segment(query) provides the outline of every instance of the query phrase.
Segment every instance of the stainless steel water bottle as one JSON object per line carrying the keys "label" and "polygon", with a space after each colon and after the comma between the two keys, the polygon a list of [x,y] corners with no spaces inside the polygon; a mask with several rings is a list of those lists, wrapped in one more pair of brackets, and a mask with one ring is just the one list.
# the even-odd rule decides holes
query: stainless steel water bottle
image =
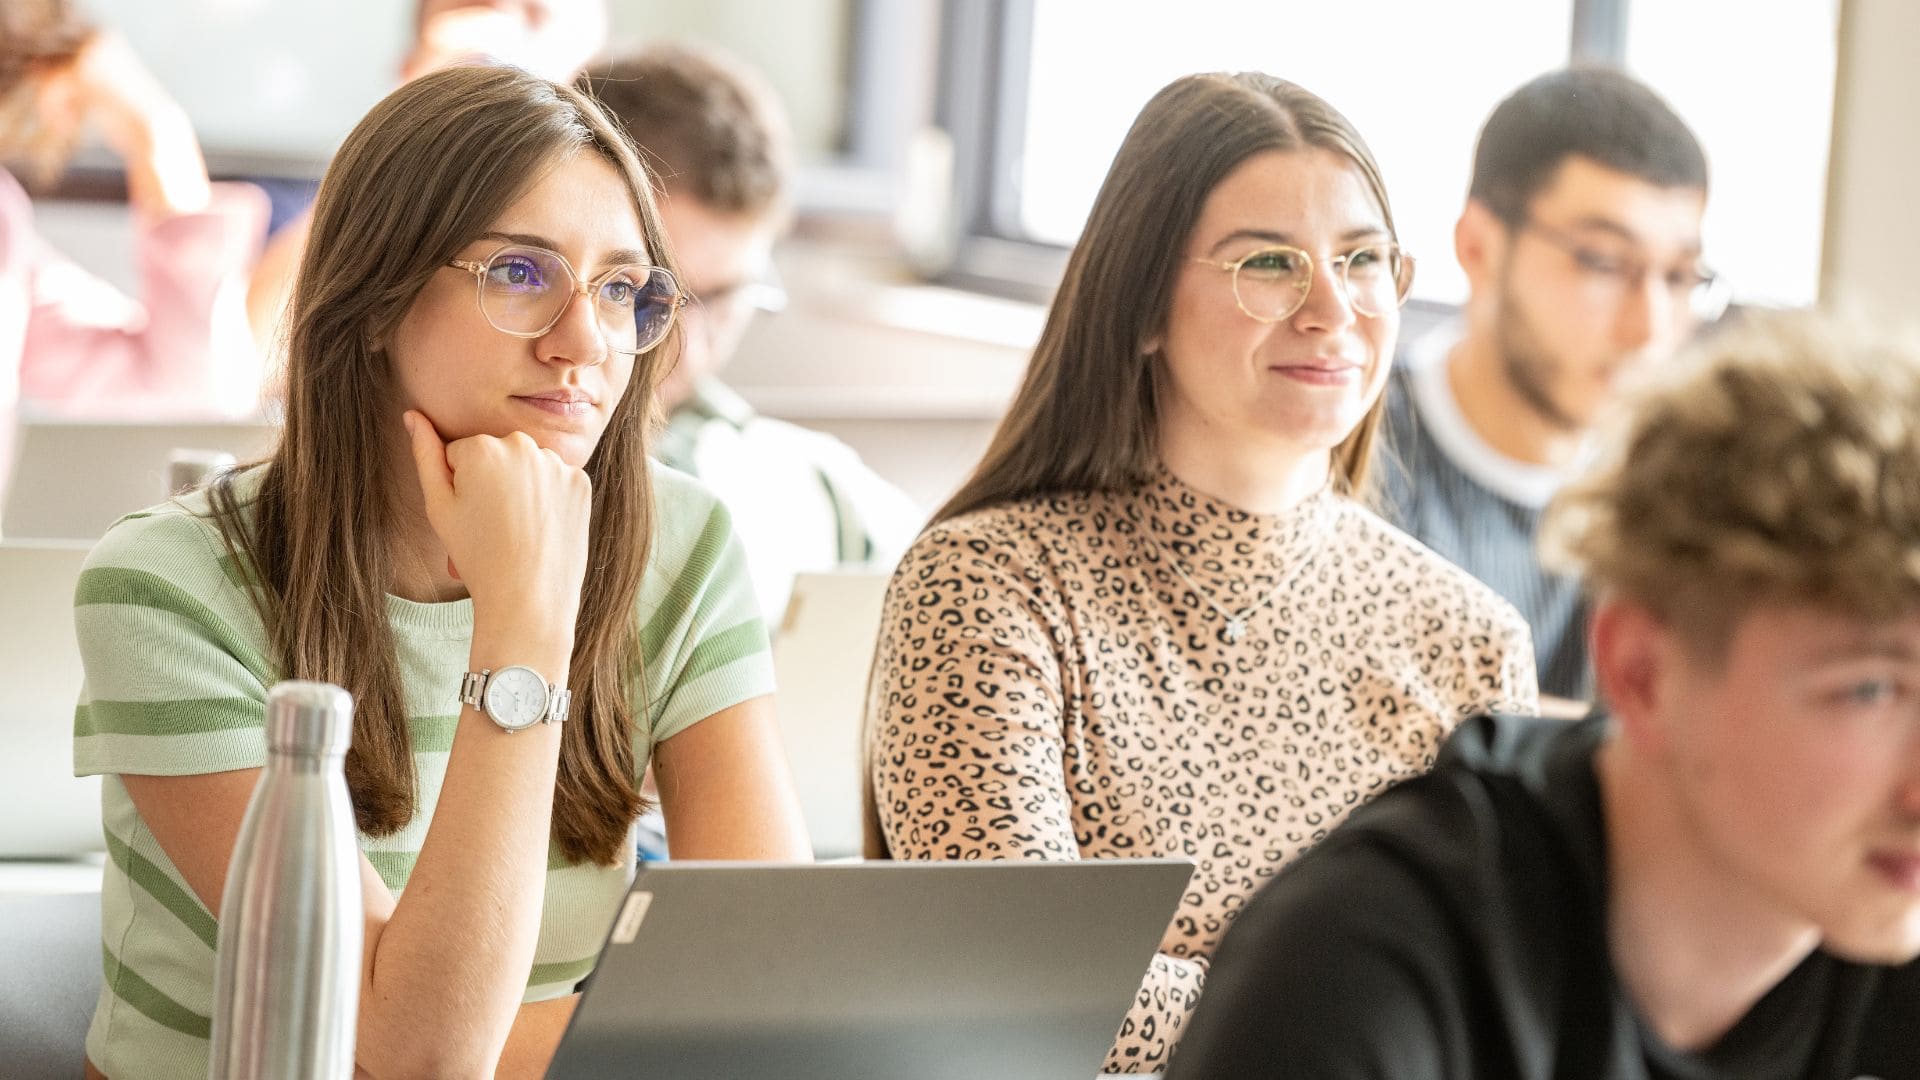
{"label": "stainless steel water bottle", "polygon": [[326,683],[290,681],[274,685],[268,696],[266,726],[268,760],[245,815],[232,858],[220,910],[210,1069],[210,1080],[347,1080],[352,1077],[363,937],[363,906],[355,823],[344,776],[344,757],[351,735],[352,699],[346,691]]}

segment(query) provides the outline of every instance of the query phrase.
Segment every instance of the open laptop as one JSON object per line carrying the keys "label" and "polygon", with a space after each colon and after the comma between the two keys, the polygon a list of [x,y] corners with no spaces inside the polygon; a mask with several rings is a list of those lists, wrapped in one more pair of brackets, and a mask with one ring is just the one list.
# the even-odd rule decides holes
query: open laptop
{"label": "open laptop", "polygon": [[262,457],[273,447],[279,428],[264,422],[224,421],[185,422],[85,421],[30,417],[21,422],[4,509],[0,514],[0,536],[10,540],[35,538],[98,539],[120,516],[163,502],[169,495],[169,461],[176,451],[216,452],[244,462]]}
{"label": "open laptop", "polygon": [[643,863],[548,1073],[549,1078],[657,1077],[678,1080],[1093,1080],[1170,921],[1193,867],[1182,860],[1092,860],[1076,862],[770,864]]}
{"label": "open laptop", "polygon": [[776,681],[776,711],[808,832],[818,859],[858,856],[862,850],[861,791],[861,726],[867,678],[889,576],[880,572],[803,573],[796,577],[787,612],[773,644]]}
{"label": "open laptop", "polygon": [[99,778],[73,776],[73,719],[84,678],[74,631],[73,594],[89,545],[75,542],[7,541],[0,548],[0,700],[0,820],[0,859],[63,858],[103,850]]}

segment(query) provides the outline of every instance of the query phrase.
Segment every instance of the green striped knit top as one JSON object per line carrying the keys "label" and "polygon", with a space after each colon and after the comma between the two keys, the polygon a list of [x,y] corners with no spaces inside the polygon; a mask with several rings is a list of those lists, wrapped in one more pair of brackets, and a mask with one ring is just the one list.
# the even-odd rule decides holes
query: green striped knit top
{"label": "green striped knit top", "polygon": [[[87,680],[75,716],[75,773],[102,774],[105,841],[109,852],[102,893],[104,985],[87,1039],[88,1058],[109,1077],[200,1080],[207,1076],[217,923],[149,832],[116,774],[189,775],[259,767],[265,763],[264,702],[276,675],[265,630],[210,518],[204,492],[120,520],[93,549],[77,586],[74,617]],[[727,513],[697,480],[655,465],[655,536],[640,595],[645,704],[637,703],[636,768],[644,770],[652,745],[729,706],[773,691],[768,639]],[[386,597],[402,673],[418,777],[418,812],[405,829],[386,837],[360,836],[361,848],[396,896],[404,890],[437,802],[459,712],[458,687],[470,656],[472,601],[425,604]],[[524,1001],[563,997],[588,973],[633,871],[631,862],[610,868],[566,863],[555,849],[549,859],[541,931]],[[239,479],[242,500],[257,486],[257,472]]]}

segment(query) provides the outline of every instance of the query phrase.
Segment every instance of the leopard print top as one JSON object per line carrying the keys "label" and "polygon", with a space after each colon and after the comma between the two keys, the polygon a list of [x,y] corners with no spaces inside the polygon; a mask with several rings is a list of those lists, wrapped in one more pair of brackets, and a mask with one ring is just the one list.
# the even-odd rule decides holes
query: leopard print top
{"label": "leopard print top", "polygon": [[[889,586],[868,706],[868,763],[880,833],[896,859],[1187,857],[1198,865],[1105,1065],[1108,1072],[1163,1070],[1202,985],[1210,955],[1235,914],[1265,880],[1389,784],[1430,767],[1440,742],[1462,718],[1481,711],[1535,712],[1537,693],[1528,627],[1514,609],[1489,589],[1350,499],[1324,491],[1282,516],[1257,515],[1219,503],[1164,471],[1133,492],[1048,495],[966,514],[927,529],[902,561]],[[1230,613],[1252,608],[1239,641],[1196,584]]]}

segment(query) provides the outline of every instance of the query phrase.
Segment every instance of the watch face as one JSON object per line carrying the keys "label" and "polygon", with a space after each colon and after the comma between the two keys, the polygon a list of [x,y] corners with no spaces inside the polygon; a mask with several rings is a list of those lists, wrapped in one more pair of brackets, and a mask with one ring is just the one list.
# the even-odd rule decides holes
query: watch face
{"label": "watch face", "polygon": [[513,731],[539,722],[547,707],[547,685],[541,676],[529,668],[517,665],[496,670],[488,680],[484,701],[486,711],[501,726]]}

